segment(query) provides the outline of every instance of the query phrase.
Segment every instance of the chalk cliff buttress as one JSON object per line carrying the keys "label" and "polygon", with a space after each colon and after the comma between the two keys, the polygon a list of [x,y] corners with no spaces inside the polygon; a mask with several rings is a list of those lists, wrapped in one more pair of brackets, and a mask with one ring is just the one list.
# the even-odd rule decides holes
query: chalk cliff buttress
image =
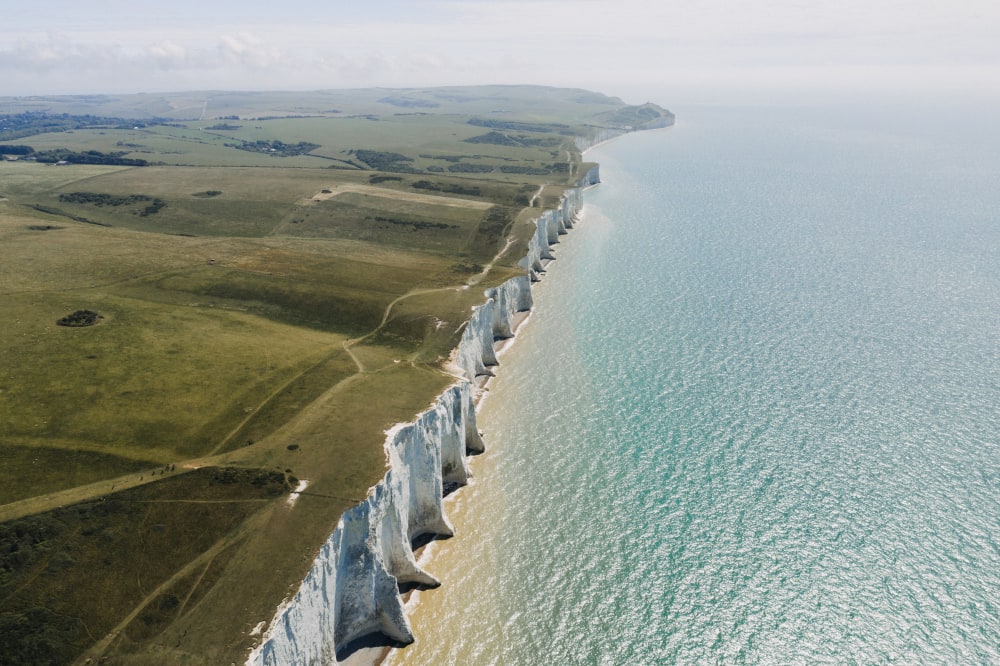
{"label": "chalk cliff buttress", "polygon": [[531,285],[544,270],[544,261],[554,258],[550,248],[573,224],[582,206],[582,189],[600,181],[595,166],[580,180],[578,187],[567,191],[558,209],[543,212],[536,221],[536,231],[520,264],[525,273],[485,292],[486,302],[474,309],[451,360],[460,379],[437,398],[434,404],[410,423],[398,426],[387,433],[386,448],[389,468],[383,480],[372,489],[367,499],[344,513],[332,535],[325,542],[297,593],[278,609],[259,646],[248,655],[248,666],[313,665],[336,663],[336,651],[356,639],[378,632],[404,644],[414,641],[398,590],[400,582],[436,586],[437,581],[418,566],[411,545],[420,535],[451,535],[452,529],[443,511],[444,484],[465,485],[469,476],[466,453],[484,450],[476,423],[474,397],[476,377],[492,375],[491,367],[497,365],[495,342],[513,336],[517,314],[532,308]]}

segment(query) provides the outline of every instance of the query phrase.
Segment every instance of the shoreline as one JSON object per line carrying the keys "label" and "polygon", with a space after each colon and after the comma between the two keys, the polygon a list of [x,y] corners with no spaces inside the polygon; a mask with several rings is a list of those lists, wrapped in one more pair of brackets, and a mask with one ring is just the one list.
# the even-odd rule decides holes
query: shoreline
{"label": "shoreline", "polygon": [[[433,588],[441,584],[421,567],[426,549],[415,555],[412,543],[455,534],[443,511],[445,485],[467,486],[470,476],[467,457],[485,450],[475,416],[487,392],[493,369],[532,309],[531,286],[555,257],[551,249],[579,220],[584,189],[599,183],[599,166],[592,164],[574,186],[565,188],[557,208],[540,211],[525,255],[517,264],[525,273],[484,291],[485,301],[474,309],[446,367],[457,380],[409,423],[395,425],[386,432],[387,473],[362,502],[345,511],[321,549],[297,592],[277,609],[259,643],[250,652],[245,663],[259,666],[306,662],[350,663],[355,666],[382,662],[388,653],[383,647],[365,647],[365,641],[380,633],[400,646],[415,641],[407,616],[406,601],[399,592],[400,585]],[[346,650],[343,661],[336,656]]]}
{"label": "shoreline", "polygon": [[[495,354],[498,360],[513,348],[518,339],[517,335],[530,320],[534,311],[533,305],[530,310],[519,312],[516,321],[512,325],[512,336],[495,341]],[[482,382],[478,385],[474,399],[478,416],[490,394],[490,387],[497,378],[495,374],[481,376]],[[418,555],[418,562],[422,567],[434,561],[436,554],[439,558],[438,548],[443,547],[448,540],[439,540],[435,539],[422,546]],[[369,663],[373,666],[383,666],[391,660],[394,654],[404,655],[409,646],[386,646],[380,652],[375,660]],[[405,595],[405,608],[409,617],[420,605],[422,598],[422,592],[434,592],[436,588],[425,590],[414,589]],[[468,507],[468,503],[472,498],[461,495],[456,491],[453,498],[448,502],[453,510],[459,502]],[[574,222],[573,228],[585,217],[585,208],[582,204]],[[619,134],[603,140],[588,147],[585,152],[597,146],[617,138]],[[599,181],[579,188],[581,193],[600,184]],[[544,273],[556,257],[552,257],[543,261]],[[356,664],[352,662],[350,666],[367,666],[360,663]]]}
{"label": "shoreline", "polygon": [[[461,543],[452,544],[452,548],[445,550],[447,542],[453,539],[432,540],[421,549],[419,560],[421,566],[430,565],[436,560],[446,566],[451,557],[462,558],[464,550]],[[472,482],[463,494],[456,493],[448,499],[449,514],[461,515],[463,511],[469,513],[475,513],[475,504],[481,506],[482,497],[471,496],[469,491],[476,492]],[[381,651],[376,660],[370,663],[380,666],[394,666],[398,663],[407,663],[407,651],[411,646],[387,646]],[[531,310],[526,311],[514,331],[515,335],[497,342],[495,352],[498,359],[512,350],[524,326],[531,320],[535,310],[533,305]],[[418,608],[429,601],[433,602],[434,597],[422,597],[422,592],[435,592],[431,590],[414,590],[408,593],[405,606],[408,616],[416,614]],[[476,399],[477,417],[491,393],[490,388],[497,375],[485,376]],[[617,132],[589,144],[580,152],[583,157],[592,150],[630,132]],[[489,456],[494,452],[492,448],[484,455],[475,457],[473,464],[478,467],[477,474],[489,471],[484,469],[490,463]],[[586,219],[587,210],[581,199],[580,210],[573,226]],[[600,184],[599,181],[579,187],[580,194]],[[543,261],[543,268],[547,270],[548,265],[555,260],[554,256]],[[467,534],[463,532],[454,538],[460,539]],[[594,169],[599,169],[599,163],[591,162],[596,165]]]}
{"label": "shoreline", "polygon": [[[396,650],[405,648],[387,646],[372,648],[361,648],[337,663],[347,666],[383,666]],[[517,313],[511,325],[512,336],[496,342],[495,351],[498,360],[513,347],[517,333],[531,318],[532,310]],[[495,375],[483,375],[481,383],[477,381],[473,399],[477,416],[490,393],[490,385],[497,379]],[[439,540],[433,539],[415,550],[417,562],[422,568],[433,561]],[[401,595],[408,618],[415,611],[420,602],[421,592],[432,592],[437,588],[431,588],[427,590],[413,589]],[[457,494],[461,487],[448,495],[455,495],[454,503],[461,499]]]}
{"label": "shoreline", "polygon": [[[397,649],[406,649],[387,645],[374,648],[362,648],[337,663],[347,666],[383,666]],[[518,331],[531,319],[532,310],[517,313],[511,324],[512,335],[495,343],[495,352],[498,360],[512,348]],[[473,397],[477,417],[490,392],[490,385],[496,379],[495,375],[483,375],[477,384]],[[415,550],[417,562],[422,568],[433,560],[439,540],[433,539]],[[408,618],[419,605],[421,591],[432,591],[437,588],[431,588],[427,590],[413,589],[401,595]],[[460,498],[457,494],[461,487],[448,495],[456,495],[455,502]]]}
{"label": "shoreline", "polygon": [[[582,219],[584,191],[600,183],[599,164],[591,164],[573,187],[566,187],[556,208],[543,210],[531,222],[536,226],[524,257],[517,264],[525,273],[484,291],[485,302],[474,308],[446,367],[457,379],[410,423],[398,424],[386,432],[387,471],[383,480],[370,489],[367,499],[345,512],[317,556],[299,591],[279,607],[260,641],[249,654],[245,664],[256,666],[319,661],[363,666],[384,663],[397,647],[404,647],[416,641],[407,615],[419,604],[419,591],[440,587],[441,583],[423,568],[437,550],[426,546],[455,534],[444,512],[445,486],[467,486],[472,475],[467,462],[475,454],[485,451],[476,417],[484,402],[499,359],[512,345],[517,332],[527,322],[534,306],[530,290],[555,258],[551,248]],[[581,156],[597,145],[629,131],[600,133],[592,142],[578,140]],[[379,633],[396,645],[365,646]],[[416,586],[401,595],[399,586]],[[346,651],[342,660],[336,653]]]}

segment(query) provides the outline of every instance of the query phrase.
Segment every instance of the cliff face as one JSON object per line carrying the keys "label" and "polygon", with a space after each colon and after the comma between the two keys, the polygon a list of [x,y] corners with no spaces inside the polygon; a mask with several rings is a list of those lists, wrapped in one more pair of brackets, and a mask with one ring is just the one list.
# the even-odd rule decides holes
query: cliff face
{"label": "cliff face", "polygon": [[460,380],[439,396],[431,408],[387,433],[386,446],[389,470],[365,501],[344,513],[332,535],[327,539],[296,595],[281,607],[246,664],[256,666],[336,663],[336,651],[357,638],[378,632],[405,644],[414,640],[397,588],[402,582],[436,587],[437,581],[418,566],[411,545],[422,534],[450,535],[453,531],[442,509],[445,483],[464,485],[469,477],[466,454],[484,450],[476,424],[473,386],[477,377],[492,375],[491,367],[497,365],[494,342],[513,336],[517,314],[532,308],[531,284],[544,270],[544,261],[554,258],[550,247],[571,227],[582,206],[582,188],[600,182],[596,166],[564,198],[559,208],[541,214],[527,254],[520,263],[527,273],[486,291],[486,302],[473,311],[451,361]]}
{"label": "cliff face", "polygon": [[344,513],[332,535],[323,546],[296,595],[278,611],[260,646],[251,653],[247,663],[274,666],[290,664],[334,664],[336,649],[367,634],[379,632],[406,644],[414,639],[397,589],[400,582],[434,586],[438,582],[418,566],[411,547],[412,541],[423,534],[452,534],[442,508],[444,482],[464,484],[469,476],[465,461],[467,451],[482,450],[482,441],[476,427],[471,385],[465,381],[455,384],[439,396],[433,407],[418,415],[415,421],[395,428],[387,434],[388,472],[365,501]]}
{"label": "cliff face", "polygon": [[544,270],[544,262],[555,258],[550,247],[558,242],[558,236],[564,234],[573,227],[574,222],[583,204],[583,191],[586,187],[599,183],[599,169],[595,166],[589,170],[579,182],[577,187],[567,191],[558,209],[546,211],[536,220],[536,231],[529,243],[528,252],[519,264],[527,273],[531,281],[537,281]]}

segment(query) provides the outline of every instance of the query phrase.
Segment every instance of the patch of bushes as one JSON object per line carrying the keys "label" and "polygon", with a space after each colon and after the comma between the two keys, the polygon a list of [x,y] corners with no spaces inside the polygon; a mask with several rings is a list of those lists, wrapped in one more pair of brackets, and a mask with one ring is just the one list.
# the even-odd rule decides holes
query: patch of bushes
{"label": "patch of bushes", "polygon": [[283,473],[273,470],[253,469],[227,467],[213,469],[210,484],[215,485],[250,485],[264,490],[268,495],[275,496],[280,495],[287,491],[286,481]]}
{"label": "patch of bushes", "polygon": [[523,122],[494,119],[487,119],[473,118],[468,121],[470,125],[487,128],[539,133],[555,133],[570,136],[574,135],[573,129],[568,125],[560,123],[539,123]]}
{"label": "patch of bushes", "polygon": [[438,108],[440,104],[430,101],[405,97],[399,96],[390,96],[376,100],[380,103],[384,103],[403,108]]}
{"label": "patch of bushes", "polygon": [[78,152],[65,149],[56,149],[34,153],[34,157],[38,162],[49,163],[67,162],[74,164],[87,164],[133,166],[145,166],[149,164],[147,160],[134,158],[126,158],[121,156],[128,154],[124,151],[108,153],[92,150]]}
{"label": "patch of bushes", "polygon": [[427,229],[441,229],[458,228],[458,225],[451,225],[444,223],[402,219],[378,216],[365,218],[379,222],[402,226],[411,226],[418,230]]}
{"label": "patch of bushes", "polygon": [[476,159],[490,159],[511,162],[516,162],[517,160],[513,158],[493,155],[474,154],[456,155],[441,155],[421,154],[420,158],[445,161],[453,163],[457,163],[463,160]]}
{"label": "patch of bushes", "polygon": [[522,146],[522,143],[501,132],[496,131],[492,131],[485,134],[472,137],[465,139],[464,142],[476,144],[488,144],[506,146]]}
{"label": "patch of bushes", "polygon": [[0,612],[0,634],[3,638],[3,664],[35,664],[70,663],[78,651],[74,644],[79,641],[85,629],[82,621],[78,618],[61,615],[46,608],[35,607],[21,612]]}
{"label": "patch of bushes", "polygon": [[545,148],[550,148],[559,146],[562,142],[559,138],[550,136],[544,137],[534,137],[523,135],[518,135],[517,139],[522,145],[527,146]]}
{"label": "patch of bushes", "polygon": [[500,168],[503,173],[531,175],[549,175],[552,173],[549,169],[534,167],[507,165],[500,166]]}
{"label": "patch of bushes", "polygon": [[489,173],[495,170],[493,166],[479,163],[456,163],[448,165],[447,170],[454,173]]}
{"label": "patch of bushes", "polygon": [[155,214],[168,205],[162,199],[150,197],[145,195],[114,195],[103,193],[81,192],[59,194],[59,201],[66,203],[70,203],[92,205],[100,207],[105,206],[110,206],[114,207],[151,202],[141,210],[136,212],[139,216],[144,217]]}
{"label": "patch of bushes", "polygon": [[154,198],[151,204],[147,206],[137,213],[139,216],[144,217],[158,213],[163,208],[168,204],[159,198]]}
{"label": "patch of bushes", "polygon": [[369,150],[367,149],[355,149],[348,152],[357,158],[373,169],[381,171],[410,172],[417,172],[414,168],[408,165],[415,160],[405,155],[394,152]]}
{"label": "patch of bushes", "polygon": [[302,141],[294,144],[290,144],[277,140],[259,140],[255,141],[243,141],[240,143],[228,143],[224,145],[245,151],[263,153],[279,157],[288,157],[300,155],[308,153],[321,146],[314,143]]}
{"label": "patch of bushes", "polygon": [[133,204],[140,202],[152,201],[151,197],[144,195],[134,195],[118,196],[104,193],[82,192],[72,192],[70,193],[64,193],[59,195],[59,200],[66,203],[89,204],[97,206],[117,206]]}
{"label": "patch of bushes", "polygon": [[115,129],[126,129],[141,128],[151,125],[166,125],[165,119],[141,120],[97,116],[93,115],[50,114],[46,112],[29,111],[0,116],[0,140],[8,140],[41,134],[96,127],[111,127]]}
{"label": "patch of bushes", "polygon": [[530,136],[521,134],[513,136],[496,131],[490,132],[463,140],[468,143],[501,145],[506,146],[523,147],[527,146],[534,147],[552,147],[560,145],[562,141],[558,138],[549,136]]}
{"label": "patch of bushes", "polygon": [[415,182],[410,186],[414,188],[467,196],[482,196],[481,188],[474,186],[466,186],[454,184],[438,183],[426,180],[420,180]]}
{"label": "patch of bushes", "polygon": [[57,325],[68,327],[82,327],[91,326],[97,323],[103,316],[96,312],[86,309],[78,310],[57,320]]}

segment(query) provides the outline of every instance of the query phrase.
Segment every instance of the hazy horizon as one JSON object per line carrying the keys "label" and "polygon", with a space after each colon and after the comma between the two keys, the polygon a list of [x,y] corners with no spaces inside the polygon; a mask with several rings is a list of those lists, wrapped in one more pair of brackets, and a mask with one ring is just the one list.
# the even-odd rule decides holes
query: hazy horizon
{"label": "hazy horizon", "polygon": [[783,0],[756,5],[712,1],[691,6],[676,1],[623,0],[614,4],[569,0],[393,1],[367,5],[297,1],[248,8],[228,0],[204,4],[183,0],[136,10],[135,3],[109,0],[96,7],[61,0],[25,6],[0,25],[0,76],[5,82],[1,94],[9,96],[157,92],[192,90],[301,90],[489,84],[533,84],[588,88],[638,103],[649,100],[664,103],[752,102],[790,96],[854,93],[900,97],[923,93],[995,97],[1000,76],[1000,5],[974,0],[947,7],[934,1],[873,3]]}

